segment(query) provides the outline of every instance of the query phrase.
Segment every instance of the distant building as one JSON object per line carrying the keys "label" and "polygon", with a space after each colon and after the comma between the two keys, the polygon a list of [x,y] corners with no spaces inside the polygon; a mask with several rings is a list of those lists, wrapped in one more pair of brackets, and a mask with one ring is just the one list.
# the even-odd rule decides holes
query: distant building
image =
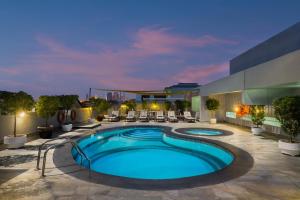
{"label": "distant building", "polygon": [[108,101],[112,101],[113,99],[113,97],[112,92],[107,92],[106,97],[107,102]]}
{"label": "distant building", "polygon": [[113,92],[112,99],[112,100],[116,101],[120,101],[120,97],[119,92],[115,92],[117,91]]}

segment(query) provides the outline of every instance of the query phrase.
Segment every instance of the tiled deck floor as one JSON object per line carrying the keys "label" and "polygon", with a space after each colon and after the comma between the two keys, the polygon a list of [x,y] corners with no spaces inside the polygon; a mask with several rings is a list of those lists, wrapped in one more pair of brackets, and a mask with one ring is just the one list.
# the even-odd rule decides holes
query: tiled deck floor
{"label": "tiled deck floor", "polygon": [[[221,140],[243,149],[250,153],[254,159],[254,166],[248,173],[240,177],[220,184],[176,190],[153,191],[125,189],[87,182],[76,178],[69,174],[65,174],[53,164],[52,151],[48,157],[48,163],[47,168],[48,176],[41,178],[41,172],[35,170],[37,151],[36,145],[40,144],[44,140],[40,139],[29,142],[25,149],[17,150],[6,150],[0,151],[0,199],[16,200],[19,199],[28,199],[32,200],[37,199],[77,199],[96,199],[107,200],[111,199],[150,200],[194,200],[203,199],[207,200],[220,199],[238,199],[259,200],[261,199],[300,200],[300,157],[293,157],[282,155],[279,151],[275,140],[267,139],[260,136],[254,136],[247,130],[224,124],[220,124],[212,126],[208,124],[199,122],[194,124],[180,123],[173,124],[165,123],[159,125],[166,125],[176,127],[209,127],[225,129],[234,132],[234,135],[213,137],[213,139]],[[101,129],[114,126],[122,125],[125,123],[121,123],[105,124],[97,129]],[[85,130],[79,130],[68,134],[85,134],[89,132]],[[131,125],[135,123],[127,123]]]}

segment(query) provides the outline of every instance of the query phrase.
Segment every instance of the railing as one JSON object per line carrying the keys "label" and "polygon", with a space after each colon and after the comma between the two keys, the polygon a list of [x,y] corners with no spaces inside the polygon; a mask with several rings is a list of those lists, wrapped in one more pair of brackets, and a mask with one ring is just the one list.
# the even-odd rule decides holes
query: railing
{"label": "railing", "polygon": [[45,176],[45,170],[46,166],[47,154],[49,151],[50,150],[58,146],[68,144],[66,143],[70,143],[72,146],[72,147],[76,149],[77,151],[81,156],[81,163],[80,163],[82,166],[82,159],[83,157],[88,161],[89,165],[89,178],[91,175],[91,161],[86,155],[75,142],[74,142],[68,137],[59,137],[61,138],[57,138],[49,140],[41,144],[39,147],[37,162],[36,169],[38,170],[40,169],[39,166],[41,154],[42,148],[46,143],[60,139],[66,139],[66,141],[59,143],[53,144],[46,149],[44,153],[43,159],[42,170],[42,176]]}

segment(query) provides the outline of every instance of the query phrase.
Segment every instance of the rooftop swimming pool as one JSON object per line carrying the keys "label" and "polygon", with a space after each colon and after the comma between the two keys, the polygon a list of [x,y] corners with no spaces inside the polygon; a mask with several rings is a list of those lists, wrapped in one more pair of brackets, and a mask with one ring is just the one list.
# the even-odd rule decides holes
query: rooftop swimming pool
{"label": "rooftop swimming pool", "polygon": [[[162,127],[150,126],[137,126],[135,127],[122,127],[111,129],[101,131],[77,141],[80,148],[92,161],[91,166],[91,170],[98,173],[108,175],[133,179],[154,180],[161,180],[178,179],[205,175],[217,172],[223,169],[232,163],[234,159],[233,154],[224,148],[211,143],[191,140],[175,137]],[[72,156],[77,163],[81,165],[81,159],[83,159],[82,165],[88,168],[88,163],[73,147],[72,152]]]}

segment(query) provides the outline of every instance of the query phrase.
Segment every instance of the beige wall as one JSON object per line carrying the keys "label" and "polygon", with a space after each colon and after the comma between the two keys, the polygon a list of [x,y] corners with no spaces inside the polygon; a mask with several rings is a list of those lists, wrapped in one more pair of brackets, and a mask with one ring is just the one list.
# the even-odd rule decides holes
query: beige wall
{"label": "beige wall", "polygon": [[[28,113],[23,117],[21,117],[17,116],[17,134],[24,134],[35,133],[37,130],[37,126],[45,124],[45,120],[41,118],[37,117],[37,116],[35,112],[30,112],[32,113]],[[13,134],[14,122],[14,116],[12,115],[0,115],[0,141],[2,141],[4,136]],[[91,109],[89,108],[77,108],[79,109],[74,109],[76,112],[76,117],[75,122],[79,123],[82,122],[86,121],[90,118],[91,114]],[[59,124],[56,119],[58,119],[57,118],[56,114],[54,117],[49,120],[49,124],[51,124],[58,128]]]}
{"label": "beige wall", "polygon": [[274,88],[281,87],[284,85],[296,83],[300,84],[300,49],[267,62],[258,65],[245,70],[215,81],[202,86],[201,85],[200,92],[200,96],[206,96],[223,93],[230,93],[245,90],[255,89]]}

